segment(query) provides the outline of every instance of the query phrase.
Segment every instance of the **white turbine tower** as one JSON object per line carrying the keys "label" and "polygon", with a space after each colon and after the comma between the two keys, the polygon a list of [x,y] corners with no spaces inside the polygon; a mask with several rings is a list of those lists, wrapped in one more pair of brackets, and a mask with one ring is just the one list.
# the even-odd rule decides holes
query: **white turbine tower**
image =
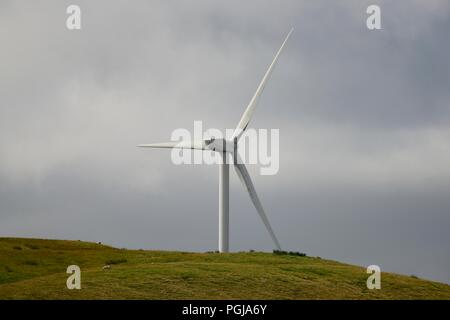
{"label": "white turbine tower", "polygon": [[233,155],[235,170],[241,182],[247,190],[254,205],[258,213],[271,237],[274,242],[277,249],[281,250],[280,245],[274,233],[257,194],[249,174],[244,164],[237,160],[237,142],[247,127],[253,114],[259,98],[269,78],[281,52],[293,30],[291,29],[281,46],[261,81],[255,93],[240,120],[234,132],[231,140],[221,139],[213,139],[194,141],[172,142],[163,143],[145,144],[138,145],[138,147],[190,149],[219,152],[222,157],[222,162],[219,167],[219,252],[229,252],[229,165],[226,160],[228,152]]}

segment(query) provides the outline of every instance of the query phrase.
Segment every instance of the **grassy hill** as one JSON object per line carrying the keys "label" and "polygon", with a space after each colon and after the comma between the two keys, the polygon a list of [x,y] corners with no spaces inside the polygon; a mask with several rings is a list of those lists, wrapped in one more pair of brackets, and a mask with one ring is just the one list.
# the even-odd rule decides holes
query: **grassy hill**
{"label": "grassy hill", "polygon": [[[283,255],[275,255],[271,253],[236,253],[226,254],[131,250],[119,249],[99,244],[77,241],[47,240],[15,238],[0,238],[0,299],[450,299],[450,285],[418,279],[410,276],[382,273],[382,290],[367,290],[366,285],[367,275],[364,268],[318,258]],[[66,267],[73,264],[80,266],[82,290],[67,290],[66,285]],[[102,269],[105,264],[111,265],[111,269]]]}

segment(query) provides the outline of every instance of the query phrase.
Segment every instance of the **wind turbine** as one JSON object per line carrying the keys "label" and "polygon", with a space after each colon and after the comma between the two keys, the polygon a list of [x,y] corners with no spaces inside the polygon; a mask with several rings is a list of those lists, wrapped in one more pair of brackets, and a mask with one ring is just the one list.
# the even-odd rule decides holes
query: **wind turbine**
{"label": "wind turbine", "polygon": [[221,154],[223,162],[219,164],[219,248],[219,252],[229,252],[229,165],[226,160],[227,158],[227,153],[232,153],[235,170],[242,184],[246,188],[253,203],[257,211],[272,239],[277,249],[281,251],[281,247],[274,233],[260,201],[245,165],[237,160],[237,144],[239,139],[247,128],[256,107],[259,98],[271,74],[280,54],[284,47],[293,30],[292,28],[286,37],[261,81],[255,93],[242,116],[230,140],[213,138],[205,140],[194,141],[172,142],[145,144],[138,145],[138,147],[163,148],[192,149],[217,152]]}

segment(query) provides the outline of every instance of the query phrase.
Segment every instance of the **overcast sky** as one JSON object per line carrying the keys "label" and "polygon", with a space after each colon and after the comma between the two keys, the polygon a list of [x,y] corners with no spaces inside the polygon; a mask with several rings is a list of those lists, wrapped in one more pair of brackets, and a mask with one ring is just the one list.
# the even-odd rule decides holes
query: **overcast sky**
{"label": "overcast sky", "polygon": [[[280,170],[276,176],[260,176],[258,166],[250,167],[255,186],[283,248],[359,265],[378,264],[383,271],[403,273],[450,283],[450,41],[450,10],[448,1],[205,1],[0,1],[0,236],[39,237],[98,241],[120,247],[196,251],[217,250],[218,219],[218,166],[198,165],[173,165],[168,150],[137,149],[135,144],[168,141],[174,128],[193,129],[193,120],[203,120],[206,127],[234,129],[275,52],[291,27],[296,28],[263,94],[250,127],[280,129]],[[273,244],[242,186],[231,171],[230,196],[231,250],[272,250]],[[82,9],[82,30],[66,30],[66,6],[77,3]],[[375,3],[381,6],[382,30],[369,31],[366,26],[366,6]]]}

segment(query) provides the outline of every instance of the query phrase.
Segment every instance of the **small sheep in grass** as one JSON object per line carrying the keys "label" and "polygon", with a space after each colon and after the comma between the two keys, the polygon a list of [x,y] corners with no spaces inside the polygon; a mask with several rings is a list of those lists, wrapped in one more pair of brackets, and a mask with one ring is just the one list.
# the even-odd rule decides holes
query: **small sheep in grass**
{"label": "small sheep in grass", "polygon": [[111,269],[111,265],[105,265],[105,267],[104,265],[102,269],[104,270]]}

